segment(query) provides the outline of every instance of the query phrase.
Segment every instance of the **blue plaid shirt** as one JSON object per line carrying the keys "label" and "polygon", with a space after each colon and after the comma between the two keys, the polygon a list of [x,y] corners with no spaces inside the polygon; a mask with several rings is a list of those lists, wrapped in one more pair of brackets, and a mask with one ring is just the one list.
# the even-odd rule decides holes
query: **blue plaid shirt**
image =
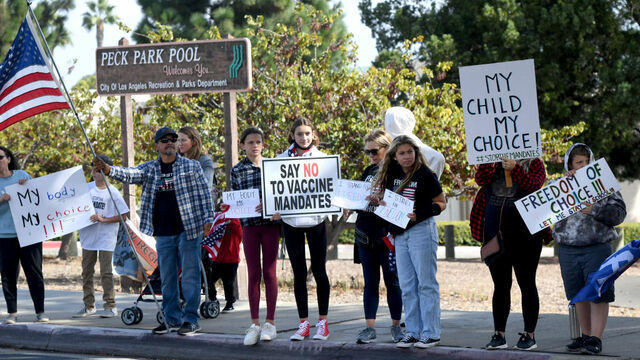
{"label": "blue plaid shirt", "polygon": [[[192,160],[178,155],[173,165],[174,183],[175,191],[181,219],[188,239],[201,239],[204,235],[204,224],[211,224],[213,219],[213,213],[211,193],[204,177],[203,171],[198,161]],[[127,168],[115,166],[110,167],[109,177],[122,182],[133,184],[143,184],[141,199],[141,217],[140,230],[147,235],[153,236],[153,213],[155,204],[156,194],[159,187],[162,173],[160,165],[160,158],[146,162],[136,167]]]}

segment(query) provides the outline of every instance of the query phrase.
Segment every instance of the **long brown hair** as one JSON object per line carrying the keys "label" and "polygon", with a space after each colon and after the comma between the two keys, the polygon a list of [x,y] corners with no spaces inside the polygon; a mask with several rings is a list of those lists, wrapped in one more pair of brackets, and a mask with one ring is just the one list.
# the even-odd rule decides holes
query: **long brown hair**
{"label": "long brown hair", "polygon": [[203,153],[202,148],[202,140],[200,135],[198,131],[194,128],[190,126],[182,127],[178,132],[187,136],[191,140],[192,146],[185,154],[180,154],[183,156],[190,159],[199,160]]}
{"label": "long brown hair", "polygon": [[318,137],[316,129],[311,121],[306,119],[299,119],[294,121],[290,129],[290,131],[288,135],[288,140],[289,144],[291,144],[295,143],[295,130],[300,126],[308,126],[312,129],[313,139],[312,144],[316,146],[318,146],[319,142],[319,137]]}
{"label": "long brown hair", "polygon": [[402,182],[395,192],[400,194],[404,188],[408,185],[414,175],[423,165],[429,167],[416,142],[410,137],[406,135],[400,135],[393,140],[385,155],[380,169],[371,187],[373,189],[378,193],[373,194],[381,197],[381,196],[387,184],[390,182],[392,174],[394,170],[401,169],[400,165],[395,159],[396,153],[399,146],[409,144],[413,149],[415,153],[415,160],[410,170],[405,176]]}

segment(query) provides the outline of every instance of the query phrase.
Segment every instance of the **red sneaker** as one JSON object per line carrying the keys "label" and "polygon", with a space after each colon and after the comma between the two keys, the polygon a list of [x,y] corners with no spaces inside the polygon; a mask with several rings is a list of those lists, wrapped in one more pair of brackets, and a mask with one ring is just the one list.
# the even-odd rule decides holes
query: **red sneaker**
{"label": "red sneaker", "polygon": [[328,324],[326,319],[324,319],[317,322],[316,327],[316,333],[313,337],[314,340],[325,340],[327,339],[329,335]]}
{"label": "red sneaker", "polygon": [[299,327],[295,334],[293,334],[290,338],[291,341],[299,341],[303,340],[308,337],[309,337],[310,333],[310,324],[309,322],[305,320],[300,322]]}

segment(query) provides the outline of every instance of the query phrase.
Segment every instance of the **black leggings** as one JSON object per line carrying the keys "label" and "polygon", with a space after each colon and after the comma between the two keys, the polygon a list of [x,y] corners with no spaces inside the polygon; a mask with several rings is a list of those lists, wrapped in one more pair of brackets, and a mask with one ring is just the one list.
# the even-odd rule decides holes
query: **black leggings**
{"label": "black leggings", "polygon": [[17,313],[17,285],[20,263],[24,272],[36,314],[43,313],[44,309],[45,290],[42,269],[42,243],[37,243],[21,248],[17,238],[0,238],[0,254],[1,264],[2,286],[4,296],[7,306],[7,313]]}
{"label": "black leggings", "polygon": [[327,247],[326,230],[324,222],[315,226],[307,228],[296,228],[284,223],[284,237],[294,276],[294,291],[299,318],[308,318],[307,269],[305,254],[305,233],[307,239],[311,260],[311,268],[316,284],[319,315],[326,316],[328,312],[330,289],[329,280],[326,271],[326,251]]}
{"label": "black leggings", "polygon": [[[503,214],[502,229],[504,239],[505,253],[494,263],[489,266],[490,271],[494,285],[492,304],[495,331],[505,332],[507,320],[510,310],[511,300],[510,295],[512,283],[512,268],[515,273],[522,296],[522,310],[524,321],[524,331],[533,333],[536,327],[539,313],[539,300],[536,282],[536,273],[542,247],[542,242],[540,236],[532,236],[525,225],[513,204],[506,204]],[[486,233],[485,236],[493,235]]]}

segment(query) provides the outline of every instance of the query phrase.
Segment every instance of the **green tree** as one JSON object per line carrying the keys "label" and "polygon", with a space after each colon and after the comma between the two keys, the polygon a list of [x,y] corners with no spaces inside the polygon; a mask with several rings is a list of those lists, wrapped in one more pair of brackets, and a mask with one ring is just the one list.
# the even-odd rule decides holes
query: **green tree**
{"label": "green tree", "polygon": [[87,4],[89,10],[83,14],[83,19],[82,26],[86,29],[90,31],[95,27],[96,33],[97,46],[102,48],[104,33],[104,24],[114,24],[118,21],[118,17],[114,13],[114,6],[108,4],[108,0],[98,0],[96,1],[89,1]]}
{"label": "green tree", "polygon": [[372,29],[379,50],[391,51],[398,48],[404,40],[424,35],[425,40],[416,47],[422,61],[432,68],[442,60],[454,60],[453,71],[447,73],[447,82],[458,82],[458,66],[531,58],[535,60],[541,127],[552,130],[583,121],[586,125],[585,131],[578,139],[589,144],[598,156],[605,156],[615,173],[622,178],[640,178],[640,130],[637,120],[640,116],[640,108],[634,105],[640,94],[640,34],[638,21],[640,12],[636,1],[573,0],[557,1],[535,0],[530,1],[500,0],[480,1],[446,0],[440,5],[404,0],[385,0],[373,6],[371,0],[362,0],[360,5],[363,21]]}
{"label": "green tree", "polygon": [[[68,17],[68,13],[75,7],[74,0],[53,0],[41,2],[34,8],[34,12],[41,26],[46,38],[47,42],[52,49],[58,46],[69,44],[70,42],[69,32],[65,27]],[[0,58],[3,58],[8,51],[27,12],[27,8],[24,0],[4,0],[0,2]]]}

